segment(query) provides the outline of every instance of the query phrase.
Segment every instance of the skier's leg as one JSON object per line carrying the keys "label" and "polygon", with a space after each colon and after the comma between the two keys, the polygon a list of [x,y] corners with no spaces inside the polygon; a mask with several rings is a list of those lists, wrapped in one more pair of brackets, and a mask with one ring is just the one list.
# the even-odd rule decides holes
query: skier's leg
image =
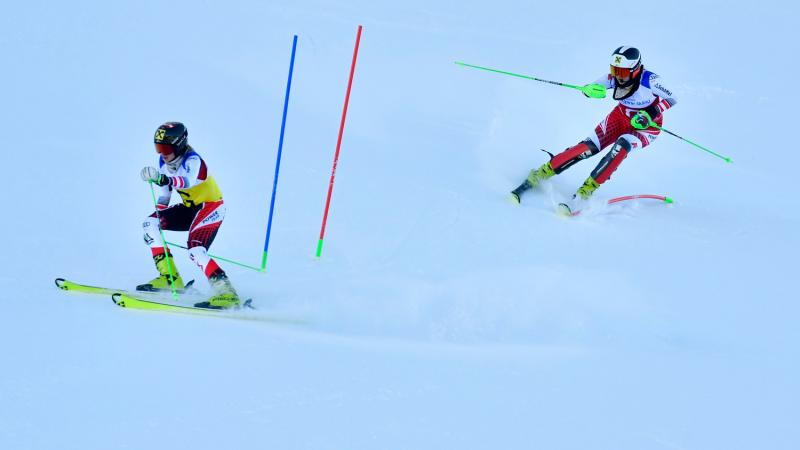
{"label": "skier's leg", "polygon": [[615,141],[619,136],[631,128],[629,121],[622,108],[618,106],[611,111],[595,128],[594,133],[583,141],[572,147],[553,157],[550,163],[555,173],[559,174],[581,160],[589,158],[595,155]]}
{"label": "skier's leg", "polygon": [[208,304],[201,304],[201,306],[207,306],[227,308],[239,306],[239,299],[226,274],[220,267],[215,260],[208,255],[208,250],[213,242],[225,215],[226,209],[222,201],[205,203],[192,224],[188,239],[189,255],[191,259],[203,272],[207,277],[211,286],[215,292],[214,296],[209,300]]}
{"label": "skier's leg", "polygon": [[152,256],[159,274],[156,278],[146,283],[137,286],[137,290],[147,290],[170,289],[174,285],[178,289],[184,289],[184,284],[175,265],[171,252],[167,253],[161,237],[160,230],[186,231],[194,215],[193,208],[188,208],[183,205],[179,204],[152,214],[143,221],[144,237],[145,243],[150,247]]}
{"label": "skier's leg", "polygon": [[532,169],[527,178],[523,183],[511,192],[512,200],[519,204],[521,194],[529,189],[537,186],[542,181],[562,172],[579,161],[591,157],[600,151],[594,142],[592,138],[588,138],[574,146],[567,149],[552,158],[537,169]]}
{"label": "skier's leg", "polygon": [[[614,138],[614,144],[609,152],[601,160],[570,201],[559,204],[559,209],[565,212],[570,213],[580,209],[599,187],[609,179],[632,150],[645,147],[654,141],[660,131],[659,129],[635,130],[630,124],[630,118],[625,113],[625,109],[617,106],[604,121],[599,124],[595,131],[598,140],[602,146]],[[660,115],[656,120],[657,124],[661,125],[662,118]]]}
{"label": "skier's leg", "polygon": [[622,107],[618,106],[611,111],[595,128],[594,132],[584,140],[556,155],[537,169],[531,170],[527,179],[511,193],[512,200],[519,203],[521,194],[527,190],[538,185],[540,181],[561,173],[581,160],[592,157],[609,145],[621,134],[626,130],[625,125],[630,129],[629,121]]}
{"label": "skier's leg", "polygon": [[637,137],[627,134],[618,138],[609,152],[600,161],[596,167],[575,194],[572,201],[564,204],[572,211],[580,208],[584,202],[589,199],[600,185],[609,180],[611,176],[627,156],[631,149],[637,146],[641,146],[641,142]]}
{"label": "skier's leg", "polygon": [[[660,132],[658,129],[638,130],[628,127],[625,132],[617,138],[610,152],[606,154],[593,171],[582,187],[578,189],[578,193],[583,199],[588,199],[599,186],[609,180],[611,176],[632,150],[646,147],[654,141]],[[659,116],[658,124],[660,125],[661,119]]]}
{"label": "skier's leg", "polygon": [[554,156],[549,163],[548,163],[555,174],[559,174],[581,160],[589,158],[597,154],[600,150],[592,138],[588,138],[579,143]]}
{"label": "skier's leg", "polygon": [[[611,176],[628,155],[634,145],[641,146],[639,139],[631,135],[623,135],[617,139],[611,150],[604,156],[592,172],[584,187],[588,183],[596,186],[590,190],[579,191],[582,197],[588,198],[599,185],[609,180]],[[589,180],[595,180],[592,184]]]}

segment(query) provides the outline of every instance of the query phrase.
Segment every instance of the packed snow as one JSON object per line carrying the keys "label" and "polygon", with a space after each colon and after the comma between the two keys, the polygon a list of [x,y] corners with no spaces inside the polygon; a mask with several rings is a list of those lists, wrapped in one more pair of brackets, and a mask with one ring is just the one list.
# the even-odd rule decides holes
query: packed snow
{"label": "packed snow", "polygon": [[[645,3],[478,1],[350,1],[77,2],[9,2],[0,20],[3,151],[9,215],[3,226],[5,256],[0,273],[0,340],[5,344],[0,371],[0,449],[514,449],[797,449],[800,362],[796,265],[800,219],[796,197],[793,76],[798,71],[797,4],[769,1],[739,5],[709,1]],[[229,211],[210,253],[256,266],[261,261],[293,35],[298,43],[267,270],[263,274],[221,262],[242,296],[254,298],[256,320],[232,320],[120,309],[108,297],[66,293],[53,286],[57,276],[88,284],[129,289],[156,276],[140,225],[154,205],[138,170],[157,161],[152,134],[163,121],[180,120],[221,187]],[[569,219],[554,214],[554,205],[574,193],[602,156],[581,162],[512,206],[505,197],[548,156],[584,139],[616,102],[586,98],[574,90],[458,66],[455,60],[582,86],[607,72],[611,50],[621,45],[638,46],[646,66],[676,90],[678,106],[666,112],[663,127],[733,159],[732,165],[663,133],[651,147],[633,152],[597,194],[593,212]],[[315,254],[358,24],[363,30],[322,256]],[[676,199],[673,205],[644,200],[603,207],[603,200],[629,194],[662,194]],[[209,286],[184,251],[175,249],[177,268],[205,291]],[[187,234],[167,232],[169,241],[184,243]]]}

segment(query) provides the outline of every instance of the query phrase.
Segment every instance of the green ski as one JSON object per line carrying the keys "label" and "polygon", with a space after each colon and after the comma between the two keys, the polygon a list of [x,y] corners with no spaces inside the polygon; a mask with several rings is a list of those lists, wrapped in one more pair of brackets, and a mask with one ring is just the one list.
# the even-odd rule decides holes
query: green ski
{"label": "green ski", "polygon": [[[170,294],[170,291],[133,291],[125,289],[118,289],[85,285],[77,283],[61,278],[56,278],[55,281],[56,286],[63,290],[91,294],[109,295],[120,292],[136,292],[137,295],[140,294],[155,296],[162,296],[165,294]],[[181,294],[191,293],[194,291],[192,287],[194,280],[190,280],[186,285],[185,289],[176,291]]]}
{"label": "green ski", "polygon": [[244,320],[248,320],[290,325],[308,325],[307,321],[301,319],[286,317],[272,317],[256,311],[252,304],[252,299],[245,300],[240,308],[230,309],[213,309],[200,307],[179,305],[146,299],[138,298],[136,296],[122,293],[116,293],[112,295],[113,302],[118,306],[129,309],[135,309],[147,311],[175,313],[182,314],[219,317],[231,319]]}
{"label": "green ski", "polygon": [[[139,298],[127,293],[116,292],[112,295],[112,299],[115,304],[121,307],[144,310],[173,312],[193,314],[209,315],[218,315],[226,312],[235,311],[238,309],[217,309],[178,305],[169,303]],[[252,299],[244,301],[241,308],[253,309],[252,304]]]}

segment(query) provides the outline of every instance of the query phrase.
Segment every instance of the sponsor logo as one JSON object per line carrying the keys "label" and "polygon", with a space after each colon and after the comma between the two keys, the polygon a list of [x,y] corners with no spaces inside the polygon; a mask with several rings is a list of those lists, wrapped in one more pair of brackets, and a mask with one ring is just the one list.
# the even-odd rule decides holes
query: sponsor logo
{"label": "sponsor logo", "polygon": [[154,241],[154,239],[147,233],[145,233],[144,236],[144,240],[147,245],[149,245],[153,243]]}
{"label": "sponsor logo", "polygon": [[671,91],[668,90],[658,83],[657,83],[653,86],[656,88],[661,90],[669,96],[671,97],[672,95]]}
{"label": "sponsor logo", "polygon": [[615,59],[615,64],[617,64],[621,63],[621,56],[616,56]]}
{"label": "sponsor logo", "polygon": [[165,135],[165,130],[160,128],[156,131],[155,140],[160,141],[164,139]]}
{"label": "sponsor logo", "polygon": [[219,220],[220,220],[220,216],[218,212],[219,211],[214,211],[214,212],[202,221],[201,224],[207,224],[215,222]]}

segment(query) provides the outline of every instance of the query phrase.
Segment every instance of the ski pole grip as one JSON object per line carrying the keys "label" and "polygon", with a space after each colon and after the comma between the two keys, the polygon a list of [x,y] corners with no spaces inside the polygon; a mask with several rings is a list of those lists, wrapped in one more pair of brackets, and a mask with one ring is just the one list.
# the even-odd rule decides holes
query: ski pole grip
{"label": "ski pole grip", "polygon": [[598,84],[588,84],[579,88],[587,97],[594,98],[606,98],[606,90],[605,86]]}

